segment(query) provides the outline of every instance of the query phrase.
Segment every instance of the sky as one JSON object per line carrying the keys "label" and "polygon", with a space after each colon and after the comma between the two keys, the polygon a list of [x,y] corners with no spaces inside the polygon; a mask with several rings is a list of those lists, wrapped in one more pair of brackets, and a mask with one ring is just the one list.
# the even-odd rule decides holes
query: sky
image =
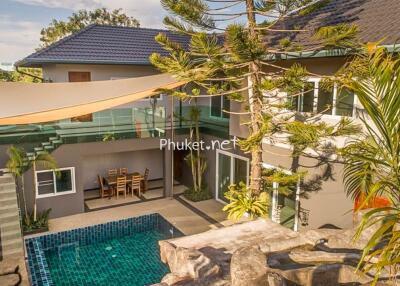
{"label": "sky", "polygon": [[126,14],[139,20],[142,27],[163,28],[162,20],[165,15],[159,0],[0,0],[0,66],[4,67],[17,61],[32,53],[39,46],[40,30],[48,25],[53,18],[59,20],[64,20],[75,11],[82,9],[92,9],[104,7],[110,9],[122,8]]}
{"label": "sky", "polygon": [[[62,20],[66,20],[72,13],[82,9],[92,10],[98,8],[106,8],[110,10],[122,8],[124,13],[139,20],[141,27],[154,28],[164,28],[162,21],[166,14],[160,3],[160,0],[0,0],[0,69],[8,69],[12,68],[13,63],[33,53],[40,46],[40,33],[41,29],[48,26],[52,19]],[[233,6],[230,4],[228,9],[223,11],[235,13],[243,8],[241,4]],[[216,3],[210,6],[214,8],[218,8],[222,5]],[[227,25],[222,22],[218,22],[222,27]],[[236,18],[235,22],[240,20]]]}

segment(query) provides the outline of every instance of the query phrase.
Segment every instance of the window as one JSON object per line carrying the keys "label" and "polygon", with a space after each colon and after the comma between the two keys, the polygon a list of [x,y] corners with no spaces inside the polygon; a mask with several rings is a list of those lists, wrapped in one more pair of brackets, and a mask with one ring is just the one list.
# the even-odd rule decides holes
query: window
{"label": "window", "polygon": [[315,78],[309,80],[306,85],[303,93],[298,96],[293,98],[292,101],[295,108],[298,112],[316,112],[328,115],[339,116],[347,116],[352,117],[354,113],[353,111],[355,104],[355,95],[351,92],[345,89],[340,88],[336,85],[330,90],[326,90],[320,87],[320,79]]}
{"label": "window", "polygon": [[35,175],[36,184],[36,188],[37,198],[42,198],[60,195],[67,194],[75,193],[75,170],[72,166],[71,168],[64,168],[56,170],[55,171],[51,170],[37,171]]}
{"label": "window", "polygon": [[229,118],[229,113],[225,112],[223,112],[223,110],[228,111],[230,110],[230,103],[227,97],[225,96],[212,96],[210,99],[210,116],[213,117],[222,118],[226,119]]}
{"label": "window", "polygon": [[89,72],[84,72],[70,71],[72,72],[68,72],[69,83],[70,82],[90,82],[91,80],[91,73]]}
{"label": "window", "polygon": [[224,196],[227,191],[229,186],[233,184],[237,184],[241,182],[248,184],[249,164],[249,159],[244,157],[221,150],[217,150],[216,154],[217,158],[216,179],[216,198],[218,201],[227,202],[226,198]]}
{"label": "window", "polygon": [[303,92],[299,95],[293,98],[293,100],[295,107],[298,112],[311,112],[313,111],[314,99],[315,87],[315,83],[313,82],[307,82],[305,85]]}
{"label": "window", "polygon": [[93,122],[93,114],[91,113],[89,114],[76,117],[72,117],[71,120],[71,122]]}
{"label": "window", "polygon": [[[74,72],[70,71],[72,72],[68,72],[69,82],[90,82],[91,80],[91,73],[89,72]],[[71,118],[71,122],[92,122],[93,120],[93,115],[91,114],[86,114],[88,115],[84,115]]]}
{"label": "window", "polygon": [[338,96],[337,94],[335,113],[334,115],[343,116],[349,116],[349,117],[353,116],[354,102],[355,98],[354,97],[354,93],[353,93],[348,90],[343,88],[343,89],[338,90]]}

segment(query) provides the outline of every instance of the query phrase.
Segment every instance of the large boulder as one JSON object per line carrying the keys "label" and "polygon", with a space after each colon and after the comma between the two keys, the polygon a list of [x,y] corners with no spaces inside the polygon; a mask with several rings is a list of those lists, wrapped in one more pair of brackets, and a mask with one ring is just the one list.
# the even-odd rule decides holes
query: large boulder
{"label": "large boulder", "polygon": [[221,270],[219,266],[208,257],[198,250],[191,248],[177,247],[167,241],[160,241],[161,260],[168,265],[172,274],[165,276],[162,282],[172,285],[177,283],[181,283],[184,281],[202,281],[202,283],[212,283],[209,281],[214,281],[221,277]]}
{"label": "large boulder", "polygon": [[249,246],[238,249],[234,252],[231,259],[231,286],[244,286],[242,285],[250,286],[282,286],[286,284],[282,276],[275,272],[271,271],[267,271],[267,259],[266,255],[262,252],[259,246]]}

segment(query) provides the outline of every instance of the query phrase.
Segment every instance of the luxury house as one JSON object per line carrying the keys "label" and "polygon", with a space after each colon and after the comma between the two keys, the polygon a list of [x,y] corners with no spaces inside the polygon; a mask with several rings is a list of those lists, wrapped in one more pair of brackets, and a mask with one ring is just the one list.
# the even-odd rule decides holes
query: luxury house
{"label": "luxury house", "polygon": [[[52,209],[51,217],[58,217],[115,206],[120,203],[96,203],[99,185],[97,175],[106,176],[109,169],[123,168],[142,173],[149,168],[149,181],[159,193],[146,198],[146,194],[140,197],[119,202],[123,204],[136,204],[143,200],[151,200],[167,196],[174,196],[174,184],[190,185],[190,171],[184,160],[188,151],[160,148],[160,139],[169,139],[176,142],[182,141],[189,136],[189,109],[193,102],[185,102],[160,94],[91,113],[80,110],[81,115],[46,123],[0,126],[0,166],[4,166],[7,160],[6,150],[10,145],[18,144],[24,147],[32,157],[44,151],[50,151],[58,163],[61,176],[56,176],[55,172],[47,170],[30,170],[24,175],[27,200],[32,202],[35,191],[39,210]],[[17,62],[17,67],[39,67],[43,69],[43,80],[52,84],[70,82],[109,81],[135,78],[140,81],[147,79],[160,80],[160,85],[166,83],[156,76],[160,73],[149,63],[149,55],[154,52],[165,53],[153,38],[160,32],[166,33],[174,40],[187,47],[189,37],[173,34],[163,30],[92,25]],[[342,180],[342,164],[338,162],[327,165],[303,156],[298,163],[299,169],[308,171],[304,182],[292,187],[296,190],[289,197],[274,191],[272,198],[272,216],[274,220],[296,230],[303,227],[314,228],[329,225],[346,228],[352,224],[352,201],[346,197]],[[198,103],[201,109],[200,131],[202,139],[208,144],[230,140],[229,148],[205,150],[208,166],[204,177],[211,192],[216,200],[225,203],[224,192],[231,183],[249,180],[249,155],[242,152],[231,139],[235,137],[243,138],[247,136],[246,128],[242,124],[243,118],[227,114],[224,110],[240,111],[242,106],[223,97],[201,98]],[[329,1],[307,15],[294,15],[293,25],[302,24],[302,28],[311,32],[308,36],[297,34],[290,35],[293,41],[301,43],[305,46],[315,44],[310,34],[320,27],[343,22],[358,25],[361,41],[368,42],[382,40],[381,44],[393,48],[400,35],[399,23],[400,5],[397,1],[351,0]],[[343,116],[356,119],[362,111],[355,94],[341,94],[336,87],[330,92],[319,89],[319,77],[308,78],[310,90],[300,96],[296,105],[299,112],[322,111],[327,104],[332,106],[320,119],[334,124]],[[292,58],[276,60],[283,66],[289,66],[298,61],[314,74],[328,75],[335,73],[349,58],[340,53],[322,51],[316,54],[293,54]],[[293,166],[290,147],[280,144],[273,144],[265,140],[263,147],[264,169],[282,169],[290,172]],[[69,97],[68,93],[61,90],[60,102]],[[271,40],[279,42],[282,35],[278,34]],[[305,189],[305,185],[314,185],[312,189]],[[40,106],[40,96],[35,99]],[[379,26],[374,21],[379,18]]]}

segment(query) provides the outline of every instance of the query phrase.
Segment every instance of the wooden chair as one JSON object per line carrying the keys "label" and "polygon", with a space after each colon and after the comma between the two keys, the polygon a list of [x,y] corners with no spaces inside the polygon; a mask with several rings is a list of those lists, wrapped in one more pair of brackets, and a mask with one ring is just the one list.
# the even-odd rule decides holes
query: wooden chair
{"label": "wooden chair", "polygon": [[111,196],[113,195],[113,189],[109,187],[110,188],[106,188],[104,185],[104,178],[102,176],[98,175],[97,178],[98,176],[99,189],[101,198],[103,198],[106,192]]}
{"label": "wooden chair", "polygon": [[128,173],[128,169],[126,168],[120,168],[119,170],[119,174],[122,175],[127,175]]}
{"label": "wooden chair", "polygon": [[142,182],[143,192],[146,192],[148,189],[148,184],[149,170],[150,169],[146,168],[144,174]]}
{"label": "wooden chair", "polygon": [[136,189],[139,197],[140,197],[141,193],[141,176],[133,175],[132,177],[132,181],[129,187],[132,193],[132,198],[134,194],[134,192]]}
{"label": "wooden chair", "polygon": [[127,181],[125,176],[120,176],[118,177],[117,178],[117,183],[116,188],[117,200],[119,197],[119,193],[123,192],[125,199],[126,197],[127,190],[126,187],[126,181]]}
{"label": "wooden chair", "polygon": [[108,172],[108,176],[117,176],[118,174],[118,173],[117,169],[109,169]]}

